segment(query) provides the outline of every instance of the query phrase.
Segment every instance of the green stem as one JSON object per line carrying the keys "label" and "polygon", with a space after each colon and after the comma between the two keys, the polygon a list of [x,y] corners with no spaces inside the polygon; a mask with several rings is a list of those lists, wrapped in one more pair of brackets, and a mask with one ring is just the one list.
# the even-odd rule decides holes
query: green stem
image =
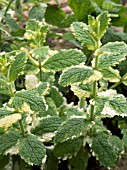
{"label": "green stem", "polygon": [[42,81],[42,70],[41,66],[42,68],[41,63],[41,59],[39,59],[39,67],[40,73],[39,71],[40,77],[40,81]]}
{"label": "green stem", "polygon": [[115,88],[121,84],[121,81],[120,81],[116,83],[110,87],[110,89],[114,89]]}
{"label": "green stem", "polygon": [[[97,81],[94,81],[93,86],[93,91],[92,89],[93,94],[92,98],[95,99],[96,99],[97,91]],[[94,120],[94,110],[95,108],[94,104],[91,104],[90,111],[90,120]],[[98,56],[95,56],[95,63],[94,70],[98,70]],[[97,43],[97,50],[100,46],[100,40],[98,40]]]}
{"label": "green stem", "polygon": [[25,136],[26,136],[25,131],[22,120],[19,120],[20,128],[22,132],[22,135]]}
{"label": "green stem", "polygon": [[[4,17],[6,17],[8,11],[12,2],[14,1],[12,0],[10,0],[5,11],[2,19],[1,18],[1,23],[3,23],[4,19]],[[2,31],[0,29],[0,47],[2,44]],[[0,50],[1,50],[1,49],[0,48]]]}
{"label": "green stem", "polygon": [[85,102],[84,98],[81,98],[79,102],[79,107],[82,108],[83,108],[83,111],[85,106]]}
{"label": "green stem", "polygon": [[[4,13],[4,17],[6,17],[6,16],[11,4],[14,0],[10,0]],[[2,18],[1,23],[3,23],[4,18]]]}
{"label": "green stem", "polygon": [[12,83],[8,85],[8,89],[9,91],[10,97],[13,97],[14,96],[13,87],[14,84]]}

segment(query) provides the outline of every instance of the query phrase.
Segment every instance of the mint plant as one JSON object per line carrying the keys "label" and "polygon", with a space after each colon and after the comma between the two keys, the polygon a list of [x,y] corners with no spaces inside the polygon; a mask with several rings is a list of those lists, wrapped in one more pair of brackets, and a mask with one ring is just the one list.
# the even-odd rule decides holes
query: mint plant
{"label": "mint plant", "polygon": [[[79,166],[83,166],[79,169],[83,169],[87,168],[87,162],[91,152],[100,162],[104,166],[111,168],[115,165],[117,159],[124,151],[124,142],[116,136],[111,134],[111,132],[103,125],[102,118],[112,118],[116,116],[120,116],[123,117],[127,116],[126,111],[127,102],[125,97],[121,94],[117,94],[116,90],[112,90],[121,83],[125,84],[126,74],[121,78],[119,71],[113,68],[122,61],[126,59],[127,51],[127,45],[123,42],[110,42],[102,46],[101,41],[102,36],[103,36],[110,21],[110,15],[105,11],[95,18],[91,16],[88,17],[88,25],[81,22],[77,22],[73,23],[71,29],[74,36],[82,45],[93,51],[94,57],[92,61],[92,66],[87,66],[83,63],[77,66],[72,66],[63,71],[60,77],[59,82],[62,86],[66,86],[70,85],[72,90],[74,94],[78,96],[79,100],[79,107],[83,109],[84,111],[83,117],[73,117],[66,120],[64,124],[59,127],[54,139],[55,145],[54,153],[59,157],[64,158],[69,158],[70,169],[72,168],[77,169],[76,164],[78,163],[80,156],[84,155],[85,158]],[[108,82],[114,83],[108,90]],[[89,150],[87,145],[89,145]],[[74,150],[73,148],[78,149]],[[79,146],[78,148],[75,146]],[[125,142],[125,136],[124,139]]]}
{"label": "mint plant", "polygon": [[[102,119],[107,118],[112,118],[116,116],[126,117],[127,102],[125,97],[113,89],[122,83],[126,85],[127,78],[126,74],[121,77],[119,71],[114,67],[122,61],[126,59],[127,51],[127,45],[123,42],[110,42],[102,46],[101,39],[106,31],[110,21],[110,14],[106,10],[95,18],[92,16],[88,16],[88,25],[82,22],[74,22],[71,27],[72,32],[74,36],[81,45],[86,47],[93,52],[93,58],[90,66],[86,66],[87,57],[82,51],[77,49],[62,50],[51,50],[48,46],[44,46],[46,35],[48,31],[48,27],[46,23],[35,19],[29,19],[26,25],[26,30],[24,37],[27,42],[27,46],[7,53],[1,53],[0,62],[0,93],[8,95],[9,99],[0,109],[0,161],[5,160],[4,164],[0,164],[2,169],[10,161],[14,167],[13,155],[17,155],[23,162],[23,166],[25,170],[24,164],[32,166],[36,165],[41,167],[41,169],[58,169],[59,160],[68,160],[68,165],[69,169],[87,169],[88,160],[92,153],[97,158],[103,166],[110,168],[114,167],[118,157],[124,153],[124,145],[126,146],[125,135],[122,141],[119,137],[112,134],[103,123]],[[69,86],[74,93],[79,99],[79,104],[75,105],[72,103],[68,104],[65,98],[55,85],[55,72],[61,72],[59,83],[62,86]],[[24,76],[24,88],[17,90],[16,81],[21,75]],[[115,83],[108,88],[108,82]],[[122,128],[122,132],[126,135],[126,130]],[[20,165],[19,161],[18,166]]]}

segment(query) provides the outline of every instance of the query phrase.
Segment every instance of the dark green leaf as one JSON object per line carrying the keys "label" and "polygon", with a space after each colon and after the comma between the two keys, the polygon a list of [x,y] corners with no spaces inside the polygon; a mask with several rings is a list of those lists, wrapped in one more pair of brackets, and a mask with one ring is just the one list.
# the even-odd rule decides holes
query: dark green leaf
{"label": "dark green leaf", "polygon": [[68,0],[68,4],[71,8],[75,14],[78,20],[81,21],[86,21],[88,14],[91,14],[94,10],[92,3],[90,0]]}
{"label": "dark green leaf", "polygon": [[86,150],[82,147],[77,154],[78,155],[73,156],[69,161],[70,170],[87,170],[88,161],[89,157],[89,154],[87,150]]}
{"label": "dark green leaf", "polygon": [[86,133],[87,129],[86,131],[88,124],[89,123],[84,120],[86,119],[80,118],[72,118],[65,122],[59,127],[55,137],[55,143],[61,143],[67,141],[67,140],[77,138],[81,136],[85,133]]}
{"label": "dark green leaf", "polygon": [[19,131],[8,131],[8,132],[0,136],[0,154],[4,154],[5,152],[6,151],[12,147],[15,146],[21,136]]}
{"label": "dark green leaf", "polygon": [[18,76],[22,73],[25,66],[25,65],[27,58],[25,53],[20,51],[17,51],[15,54],[15,59],[11,62],[8,72],[8,81],[11,82],[15,81]]}
{"label": "dark green leaf", "polygon": [[44,164],[46,160],[45,161],[46,151],[45,146],[43,144],[40,140],[38,140],[36,136],[32,135],[27,135],[27,136],[21,139],[20,138],[19,145],[19,153],[22,159],[24,159],[28,164],[33,165],[33,164],[36,165],[40,165]]}
{"label": "dark green leaf", "polygon": [[18,30],[18,26],[16,22],[11,16],[10,14],[7,14],[5,18],[4,19],[5,21],[14,33],[15,32]]}
{"label": "dark green leaf", "polygon": [[73,49],[69,49],[71,50],[62,50],[58,52],[58,53],[54,55],[45,62],[43,66],[46,69],[51,70],[60,71],[68,67],[80,64],[80,63],[85,62],[86,58],[86,57],[81,51]]}
{"label": "dark green leaf", "polygon": [[62,122],[60,118],[58,117],[46,117],[45,119],[44,117],[34,129],[32,129],[32,133],[36,134],[41,135],[45,133],[52,132],[56,131],[58,129]]}
{"label": "dark green leaf", "polygon": [[45,21],[49,24],[54,25],[60,27],[61,27],[61,23],[66,16],[66,13],[61,9],[57,7],[52,5],[48,5],[48,6],[45,13]]}
{"label": "dark green leaf", "polygon": [[0,155],[0,169],[3,170],[3,169],[9,162],[9,155],[5,156],[6,155]]}
{"label": "dark green leaf", "polygon": [[111,144],[108,143],[108,136],[104,134],[101,133],[99,134],[95,137],[92,138],[92,145],[91,147],[95,155],[102,165],[109,168],[112,168],[115,164],[117,157],[117,156],[114,149]]}
{"label": "dark green leaf", "polygon": [[95,50],[97,45],[97,43],[95,39],[92,34],[93,30],[91,30],[91,28],[87,25],[85,23],[79,22],[75,22],[74,24],[73,22],[71,29],[74,36],[85,48],[85,46],[90,50]]}
{"label": "dark green leaf", "polygon": [[56,144],[54,150],[53,150],[55,155],[59,158],[64,158],[71,157],[77,153],[83,145],[83,138],[81,137],[76,139],[71,139],[61,143]]}
{"label": "dark green leaf", "polygon": [[46,9],[46,6],[44,5],[39,5],[37,6],[33,6],[30,10],[28,15],[30,19],[35,19],[41,21],[42,21],[42,20],[44,17]]}

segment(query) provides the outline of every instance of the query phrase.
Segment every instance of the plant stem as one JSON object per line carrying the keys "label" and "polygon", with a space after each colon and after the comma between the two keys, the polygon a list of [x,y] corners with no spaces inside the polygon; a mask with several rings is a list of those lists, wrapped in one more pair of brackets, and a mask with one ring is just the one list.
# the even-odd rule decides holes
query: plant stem
{"label": "plant stem", "polygon": [[[97,81],[94,81],[93,86],[93,91],[92,89],[93,95],[93,100],[96,99],[97,87]],[[94,118],[94,111],[95,107],[94,104],[91,104],[90,113],[90,120],[93,120]],[[98,56],[95,56],[95,63],[94,70],[98,70]],[[97,50],[100,46],[100,40],[98,40],[97,43]]]}
{"label": "plant stem", "polygon": [[121,84],[121,81],[120,81],[116,83],[110,87],[110,89],[114,89],[115,88]]}
{"label": "plant stem", "polygon": [[42,81],[42,72],[41,63],[41,59],[39,57],[39,67],[40,73],[39,71],[40,77],[40,81]]}
{"label": "plant stem", "polygon": [[23,124],[22,120],[19,120],[20,128],[22,132],[23,137],[26,136]]}
{"label": "plant stem", "polygon": [[85,102],[84,98],[81,98],[79,102],[79,106],[81,109],[82,107],[84,111]]}
{"label": "plant stem", "polygon": [[[11,4],[14,0],[10,0],[4,13],[4,17],[6,17],[6,16]],[[2,17],[1,23],[3,23],[3,19]]]}
{"label": "plant stem", "polygon": [[10,97],[13,97],[14,96],[13,87],[12,88],[13,84],[14,83],[12,83],[8,85],[8,89],[9,91]]}
{"label": "plant stem", "polygon": [[[10,0],[5,11],[2,19],[1,18],[1,23],[3,23],[4,19],[4,17],[6,17],[8,11],[12,2],[14,1],[12,0]],[[2,31],[0,29],[0,47],[2,43]]]}

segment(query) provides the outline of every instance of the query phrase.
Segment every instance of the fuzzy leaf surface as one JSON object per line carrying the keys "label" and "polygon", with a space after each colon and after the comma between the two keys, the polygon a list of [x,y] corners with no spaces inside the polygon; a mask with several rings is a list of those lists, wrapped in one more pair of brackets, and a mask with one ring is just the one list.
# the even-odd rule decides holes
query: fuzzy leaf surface
{"label": "fuzzy leaf surface", "polygon": [[121,54],[125,54],[126,56],[127,52],[127,45],[123,42],[119,42],[115,41],[117,42],[110,42],[100,48],[98,51],[100,54],[104,54],[103,53],[107,54],[116,55],[114,56]]}
{"label": "fuzzy leaf surface", "polygon": [[8,81],[11,82],[15,81],[16,79],[19,75],[20,74],[22,73],[25,66],[25,65],[27,58],[25,53],[23,52],[18,52],[18,51],[14,54],[16,55],[14,60],[11,62],[8,72]]}
{"label": "fuzzy leaf surface", "polygon": [[95,50],[96,48],[96,41],[93,36],[92,33],[92,31],[89,26],[84,23],[80,22],[75,22],[74,24],[73,22],[71,29],[74,36],[80,43],[82,43],[83,46],[85,46],[90,50]]}
{"label": "fuzzy leaf surface", "polygon": [[107,139],[107,135],[103,134],[98,134],[97,136],[92,138],[92,145],[91,147],[95,155],[99,160],[102,165],[106,167],[110,167],[110,168],[114,166],[115,162],[116,162],[117,156],[114,149],[111,144],[108,143]]}
{"label": "fuzzy leaf surface", "polygon": [[84,66],[80,67],[82,66],[77,66],[73,67],[69,69],[66,70],[61,74],[60,79],[59,81],[62,86],[66,86],[79,82],[83,82],[84,84],[88,83],[92,81],[94,81],[101,78],[102,77],[100,72],[96,71],[95,71],[90,67]]}
{"label": "fuzzy leaf surface", "polygon": [[41,20],[45,17],[44,16],[46,10],[46,6],[44,5],[36,5],[38,6],[33,6],[30,10],[28,15],[29,17],[29,19],[35,19],[41,21],[43,21]]}
{"label": "fuzzy leaf surface", "polygon": [[58,114],[58,112],[56,106],[54,102],[50,97],[46,97],[45,99],[47,108],[46,110],[41,110],[41,112],[40,117],[51,116],[57,116]]}
{"label": "fuzzy leaf surface", "polygon": [[47,46],[42,47],[33,49],[30,53],[31,53],[32,57],[33,58],[37,60],[41,59],[43,61],[46,57],[48,54],[49,47]]}
{"label": "fuzzy leaf surface", "polygon": [[74,94],[80,98],[86,98],[91,96],[92,92],[92,84],[88,83],[90,84],[85,84],[75,85],[71,85],[71,89],[74,93]]}
{"label": "fuzzy leaf surface", "polygon": [[54,55],[45,62],[43,66],[45,69],[50,70],[60,71],[68,67],[80,64],[80,63],[85,61],[86,59],[86,57],[81,51],[73,49],[68,49],[70,50],[62,50],[58,52],[58,53]]}
{"label": "fuzzy leaf surface", "polygon": [[53,150],[55,155],[59,158],[63,158],[70,157],[76,154],[83,145],[83,139],[84,138],[80,137],[76,139],[71,139],[61,143],[56,144],[54,150]]}
{"label": "fuzzy leaf surface", "polygon": [[119,154],[123,154],[125,150],[124,146],[124,142],[117,136],[110,136],[108,140],[109,142],[112,146],[118,155]]}
{"label": "fuzzy leaf surface", "polygon": [[83,119],[81,118],[74,118],[70,119],[63,124],[59,127],[55,137],[55,143],[59,143],[64,142],[70,139],[78,138],[78,137],[82,136],[82,134],[86,132],[86,128],[88,123]]}
{"label": "fuzzy leaf surface", "polygon": [[114,69],[111,67],[107,68],[106,70],[106,68],[102,70],[101,71],[102,75],[103,73],[103,77],[104,79],[109,81],[110,82],[119,82],[121,77],[120,76],[119,70],[115,69]]}
{"label": "fuzzy leaf surface", "polygon": [[45,102],[44,98],[41,96],[40,96],[35,92],[31,90],[32,91],[28,90],[23,90],[21,91],[16,93],[15,96],[16,97],[13,97],[10,101],[10,102],[12,105],[13,106],[17,108],[20,108],[21,109],[24,103],[26,103],[30,106],[31,110],[32,110],[36,112],[41,112],[41,110],[45,110],[46,109]]}
{"label": "fuzzy leaf surface", "polygon": [[37,137],[33,135],[27,135],[27,136],[21,139],[20,139],[19,143],[20,141],[19,146],[19,153],[22,159],[24,159],[28,164],[33,165],[33,164],[36,165],[42,165],[43,158],[44,160],[46,155],[46,151],[45,147],[41,141],[37,139]]}
{"label": "fuzzy leaf surface", "polygon": [[51,97],[55,104],[58,109],[61,105],[62,105],[64,101],[64,96],[63,98],[62,92],[61,94],[55,86],[51,86],[53,87],[51,88],[49,96]]}
{"label": "fuzzy leaf surface", "polygon": [[37,126],[33,129],[32,128],[32,133],[39,135],[42,135],[44,133],[53,132],[57,130],[61,124],[62,122],[60,118],[59,117],[55,117],[51,116],[53,117],[47,117],[41,120]]}
{"label": "fuzzy leaf surface", "polygon": [[97,116],[102,117],[108,117],[121,116],[123,117],[127,115],[126,111],[127,107],[127,101],[125,97],[118,94],[118,95],[111,96],[113,95],[109,92],[109,96],[105,97],[107,96],[104,97],[104,96],[100,98],[97,98],[96,101],[96,116],[99,117]]}
{"label": "fuzzy leaf surface", "polygon": [[5,153],[4,152],[11,148],[11,147],[15,146],[21,136],[19,132],[20,131],[8,131],[8,132],[0,136],[0,153],[1,155]]}

